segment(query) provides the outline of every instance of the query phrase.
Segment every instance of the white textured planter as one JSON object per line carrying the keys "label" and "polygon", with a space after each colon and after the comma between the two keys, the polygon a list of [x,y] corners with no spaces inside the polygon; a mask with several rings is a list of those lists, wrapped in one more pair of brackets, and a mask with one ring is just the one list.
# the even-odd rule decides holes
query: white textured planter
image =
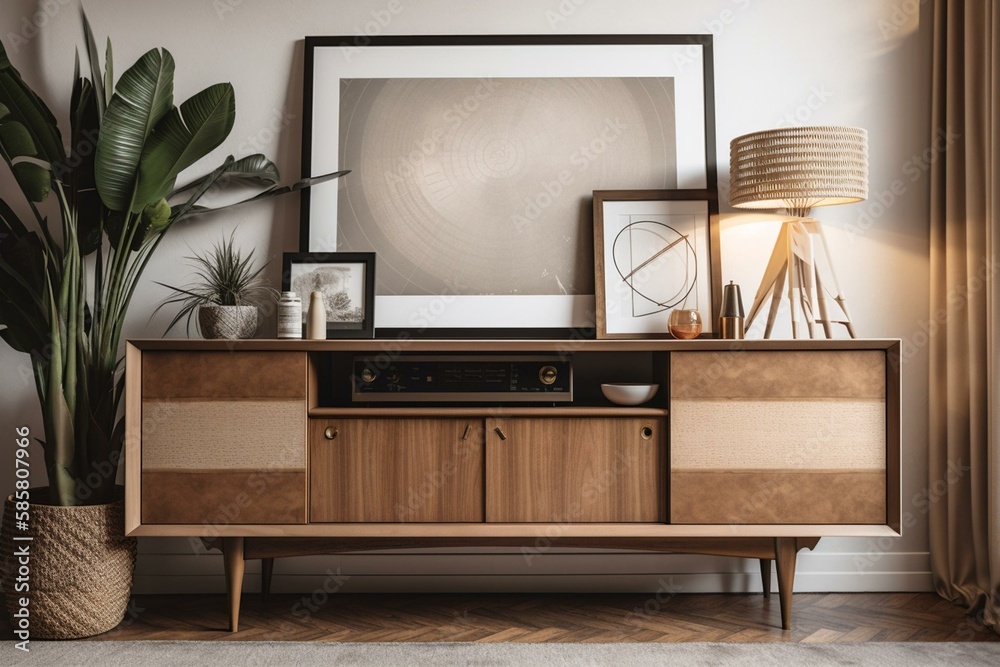
{"label": "white textured planter", "polygon": [[250,338],[255,334],[258,323],[258,310],[256,306],[233,306],[203,305],[199,307],[198,317],[200,329],[203,337],[207,339],[239,339]]}

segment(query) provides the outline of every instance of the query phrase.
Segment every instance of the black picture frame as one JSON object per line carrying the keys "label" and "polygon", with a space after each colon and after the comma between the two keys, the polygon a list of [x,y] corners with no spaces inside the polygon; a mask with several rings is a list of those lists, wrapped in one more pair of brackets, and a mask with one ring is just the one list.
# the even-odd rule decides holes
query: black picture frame
{"label": "black picture frame", "polygon": [[[293,270],[296,265],[327,265],[364,264],[362,318],[359,326],[340,326],[328,320],[326,330],[328,339],[369,339],[374,337],[375,291],[375,277],[376,253],[345,253],[285,252],[282,258],[282,291],[292,291]],[[303,309],[303,337],[307,336],[305,320],[308,311],[310,294],[297,294],[302,299]]]}
{"label": "black picture frame", "polygon": [[[696,79],[700,81],[702,97],[700,109],[704,140],[704,185],[678,185],[686,189],[703,189],[713,193],[718,193],[716,149],[713,36],[703,34],[675,35],[607,35],[582,34],[578,35],[464,35],[374,36],[359,40],[356,35],[336,36],[311,36],[305,38],[302,139],[302,177],[330,170],[323,162],[329,152],[321,153],[314,145],[314,124],[327,116],[316,111],[317,97],[323,98],[316,87],[318,61],[321,72],[328,72],[331,58],[344,63],[365,61],[366,51],[383,47],[464,47],[521,46],[529,47],[628,46],[633,47],[658,46],[671,47],[670,53],[682,55],[696,53],[701,62],[701,71],[694,70]],[[394,306],[380,316],[384,321],[376,332],[377,337],[447,338],[593,338],[596,334],[596,305],[591,301],[588,310],[593,320],[587,325],[575,314],[572,322],[540,322],[527,315],[514,326],[505,324],[513,319],[510,313],[500,318],[503,322],[484,325],[464,318],[459,322],[411,326],[406,322],[420,319],[412,317],[395,317],[388,314],[398,312]],[[313,214],[329,221],[328,210],[313,207],[314,199],[322,194],[303,190],[301,194],[300,221],[300,251],[309,252],[312,234],[324,239],[323,227],[309,230]],[[313,250],[330,250],[334,244],[313,243]],[[528,307],[517,312],[538,312],[536,307]],[[573,311],[578,314],[582,308],[574,305]],[[350,79],[349,68],[343,76]],[[327,50],[319,59],[317,53]]]}

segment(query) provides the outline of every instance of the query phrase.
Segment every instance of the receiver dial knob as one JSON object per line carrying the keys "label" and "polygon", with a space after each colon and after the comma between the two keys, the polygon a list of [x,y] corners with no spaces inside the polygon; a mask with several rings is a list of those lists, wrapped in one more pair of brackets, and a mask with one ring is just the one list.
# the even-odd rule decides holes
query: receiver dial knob
{"label": "receiver dial knob", "polygon": [[553,366],[547,365],[540,368],[538,376],[543,385],[550,385],[554,384],[558,376],[557,369]]}
{"label": "receiver dial knob", "polygon": [[361,378],[364,382],[369,383],[373,381],[376,377],[374,372],[370,369],[365,368],[361,374]]}

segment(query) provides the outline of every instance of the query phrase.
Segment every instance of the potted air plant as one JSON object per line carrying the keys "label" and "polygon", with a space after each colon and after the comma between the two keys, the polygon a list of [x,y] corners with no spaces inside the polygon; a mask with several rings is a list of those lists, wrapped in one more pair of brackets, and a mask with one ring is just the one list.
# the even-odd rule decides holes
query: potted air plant
{"label": "potted air plant", "polygon": [[254,250],[244,258],[234,244],[234,233],[216,245],[209,254],[188,257],[195,269],[196,280],[183,288],[156,283],[173,291],[174,296],[159,305],[154,313],[167,306],[180,303],[181,308],[167,327],[168,332],[181,320],[186,318],[186,327],[189,334],[193,315],[197,313],[198,324],[203,337],[211,339],[239,339],[253,337],[258,325],[259,306],[278,297],[278,292],[270,287],[261,275],[267,263],[254,270],[252,263]]}

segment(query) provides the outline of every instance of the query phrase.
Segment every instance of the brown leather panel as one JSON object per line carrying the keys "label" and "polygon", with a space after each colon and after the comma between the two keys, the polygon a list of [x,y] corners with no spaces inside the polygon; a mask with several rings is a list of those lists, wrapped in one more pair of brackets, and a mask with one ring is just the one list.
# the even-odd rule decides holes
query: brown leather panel
{"label": "brown leather panel", "polygon": [[780,351],[702,352],[671,352],[670,357],[670,389],[672,398],[760,399],[805,398],[886,398],[885,352],[881,350],[793,351]]}
{"label": "brown leather panel", "polygon": [[671,475],[671,523],[678,524],[884,524],[886,520],[886,476],[884,471],[777,471],[769,470],[747,471],[694,471],[674,470]]}
{"label": "brown leather panel", "polygon": [[207,473],[160,471],[142,473],[142,523],[147,524],[223,524],[228,525],[251,524],[302,524],[306,522],[306,472],[279,472],[267,470],[249,472],[223,472],[215,471]]}
{"label": "brown leather panel", "polygon": [[268,351],[234,352],[208,351],[156,352],[147,351],[142,354],[142,394],[144,399],[163,398],[237,399],[252,398],[305,398],[307,383],[307,352],[274,352]]}

